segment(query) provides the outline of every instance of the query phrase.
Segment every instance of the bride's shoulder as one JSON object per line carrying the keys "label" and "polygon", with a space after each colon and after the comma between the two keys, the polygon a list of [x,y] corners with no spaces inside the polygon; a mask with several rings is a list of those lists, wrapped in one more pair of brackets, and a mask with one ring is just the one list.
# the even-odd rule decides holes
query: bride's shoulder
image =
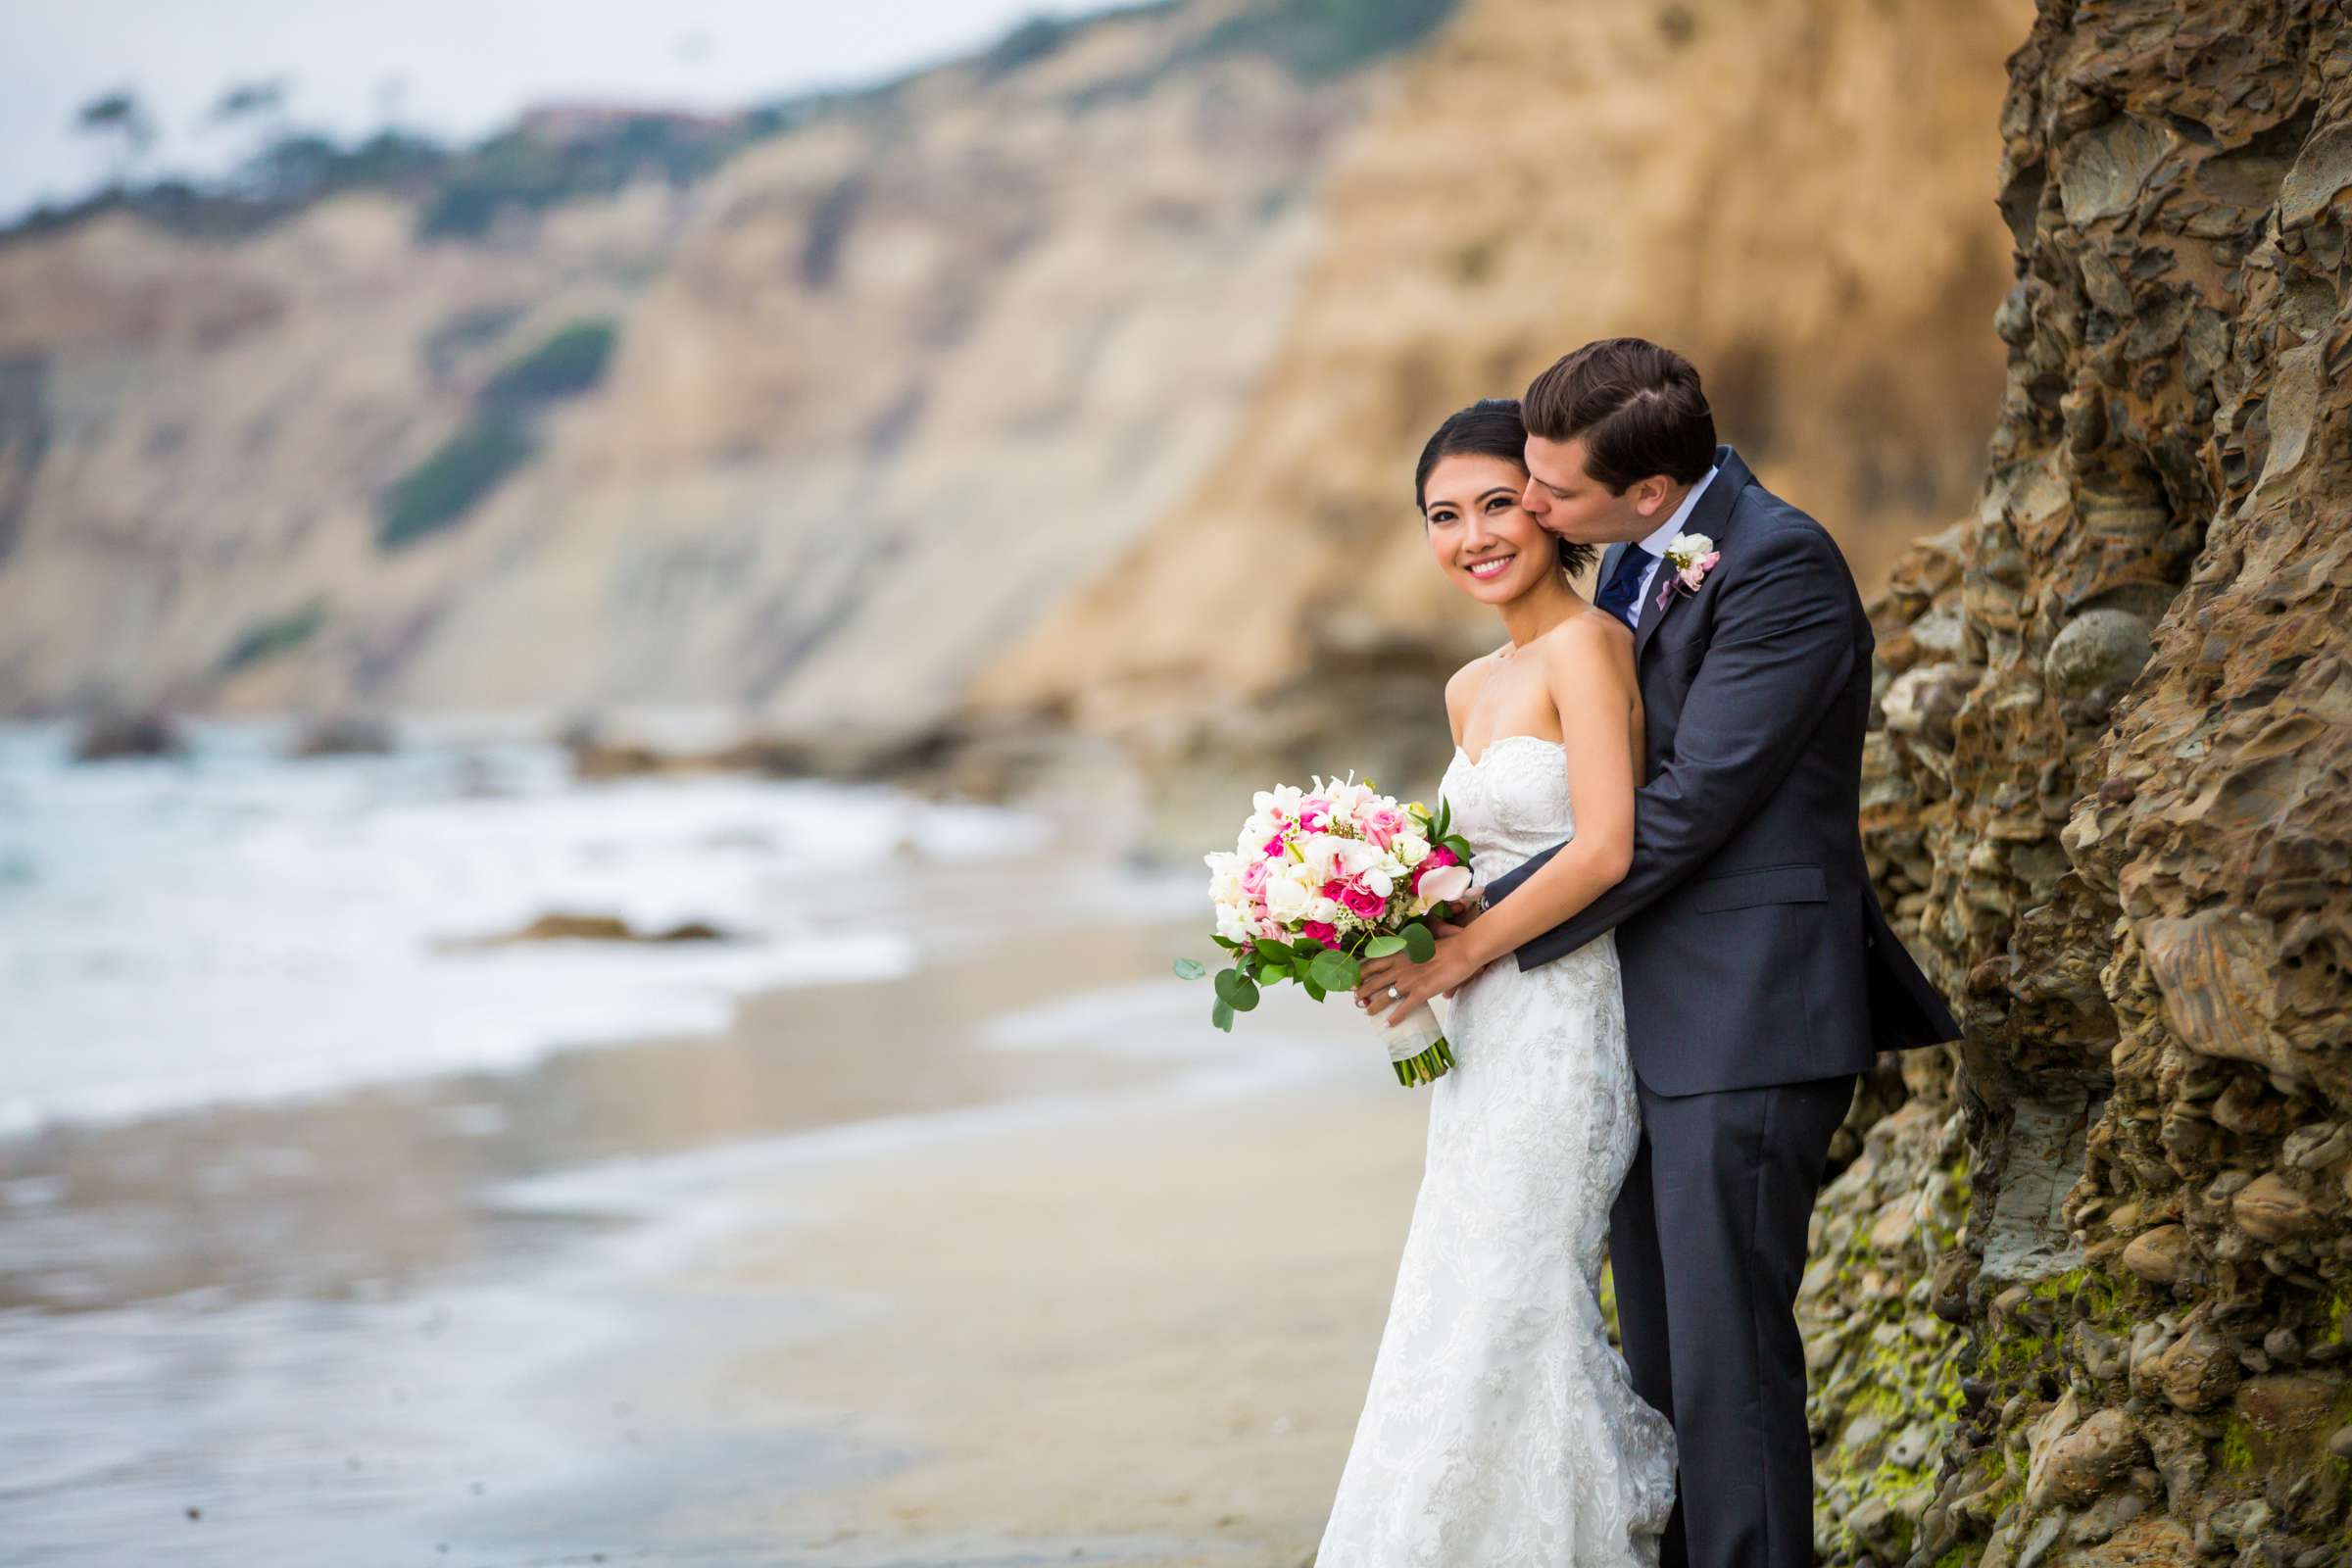
{"label": "bride's shoulder", "polygon": [[1542,637],[1546,663],[1558,672],[1574,669],[1591,670],[1595,664],[1619,674],[1631,674],[1635,643],[1632,631],[1616,616],[1595,609],[1590,609],[1568,617]]}

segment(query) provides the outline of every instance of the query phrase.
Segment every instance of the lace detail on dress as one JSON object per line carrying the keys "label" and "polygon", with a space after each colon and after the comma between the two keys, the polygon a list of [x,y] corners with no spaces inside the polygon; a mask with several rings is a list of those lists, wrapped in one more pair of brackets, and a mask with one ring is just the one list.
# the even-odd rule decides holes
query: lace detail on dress
{"label": "lace detail on dress", "polygon": [[[1320,1568],[1651,1568],[1674,1496],[1675,1439],[1666,1418],[1635,1396],[1623,1358],[1607,1340],[1597,1297],[1609,1208],[1634,1153],[1640,1126],[1612,937],[1605,935],[1567,956],[1523,972],[1508,958],[1488,967],[1442,1007],[1458,1065],[1431,1086],[1426,1163],[1368,1393],[1317,1557]],[[1482,885],[1574,832],[1560,743],[1511,735],[1474,760],[1458,751],[1442,785]]]}

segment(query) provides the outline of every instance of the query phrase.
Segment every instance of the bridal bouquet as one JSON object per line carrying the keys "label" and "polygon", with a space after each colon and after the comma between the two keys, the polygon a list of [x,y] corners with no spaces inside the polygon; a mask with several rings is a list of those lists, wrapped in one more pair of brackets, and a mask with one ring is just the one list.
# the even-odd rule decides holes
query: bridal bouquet
{"label": "bridal bouquet", "polygon": [[[1233,851],[1206,854],[1215,916],[1214,940],[1234,957],[1234,964],[1215,973],[1212,1023],[1230,1032],[1236,1014],[1256,1007],[1263,985],[1295,981],[1317,1003],[1333,992],[1351,992],[1358,982],[1359,961],[1403,952],[1415,962],[1427,962],[1436,950],[1426,919],[1446,917],[1470,889],[1469,845],[1450,831],[1450,808],[1442,799],[1436,815],[1420,803],[1402,805],[1352,780],[1316,779],[1308,791],[1286,785],[1258,792]],[[1454,1059],[1433,1010],[1425,1004],[1396,1023],[1376,1020],[1400,1084],[1428,1083],[1447,1071]],[[1178,958],[1174,968],[1182,978],[1200,978],[1207,968],[1192,958]]]}

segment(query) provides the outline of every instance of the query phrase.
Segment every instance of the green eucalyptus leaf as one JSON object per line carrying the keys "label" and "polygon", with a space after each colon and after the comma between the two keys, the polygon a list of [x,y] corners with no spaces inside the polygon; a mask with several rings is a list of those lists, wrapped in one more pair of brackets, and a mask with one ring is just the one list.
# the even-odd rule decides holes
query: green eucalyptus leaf
{"label": "green eucalyptus leaf", "polygon": [[1427,963],[1436,954],[1436,940],[1425,924],[1416,921],[1402,929],[1401,935],[1405,943],[1408,956],[1413,963]]}
{"label": "green eucalyptus leaf", "polygon": [[1408,945],[1403,938],[1394,935],[1381,935],[1373,938],[1363,950],[1363,956],[1371,958],[1384,957],[1406,950]]}
{"label": "green eucalyptus leaf", "polygon": [[1212,1004],[1211,1021],[1216,1028],[1230,1033],[1234,1027],[1235,1010],[1221,999]]}
{"label": "green eucalyptus leaf", "polygon": [[1292,944],[1292,950],[1298,958],[1310,961],[1318,955],[1328,950],[1319,940],[1309,937],[1300,937]]}
{"label": "green eucalyptus leaf", "polygon": [[1300,975],[1300,982],[1310,1000],[1319,1003],[1325,1000],[1328,992],[1309,975]]}
{"label": "green eucalyptus leaf", "polygon": [[1205,966],[1198,960],[1188,956],[1180,956],[1173,961],[1173,971],[1177,977],[1187,980],[1196,980],[1204,976],[1206,972]]}
{"label": "green eucalyptus leaf", "polygon": [[1316,957],[1309,970],[1309,978],[1328,992],[1352,990],[1357,981],[1359,970],[1356,960],[1343,953],[1330,952]]}
{"label": "green eucalyptus leaf", "polygon": [[1255,1008],[1260,999],[1260,991],[1256,984],[1245,978],[1226,1000],[1236,1012],[1246,1012]]}

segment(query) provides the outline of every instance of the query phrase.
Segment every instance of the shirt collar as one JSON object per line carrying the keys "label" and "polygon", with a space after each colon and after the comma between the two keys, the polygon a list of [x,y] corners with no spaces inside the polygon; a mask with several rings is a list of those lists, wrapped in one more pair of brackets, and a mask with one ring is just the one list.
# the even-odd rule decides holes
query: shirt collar
{"label": "shirt collar", "polygon": [[1652,533],[1638,543],[1640,547],[1653,557],[1662,559],[1670,542],[1682,530],[1682,526],[1694,509],[1699,499],[1719,471],[1719,466],[1711,466],[1699,481],[1693,484],[1670,518]]}

